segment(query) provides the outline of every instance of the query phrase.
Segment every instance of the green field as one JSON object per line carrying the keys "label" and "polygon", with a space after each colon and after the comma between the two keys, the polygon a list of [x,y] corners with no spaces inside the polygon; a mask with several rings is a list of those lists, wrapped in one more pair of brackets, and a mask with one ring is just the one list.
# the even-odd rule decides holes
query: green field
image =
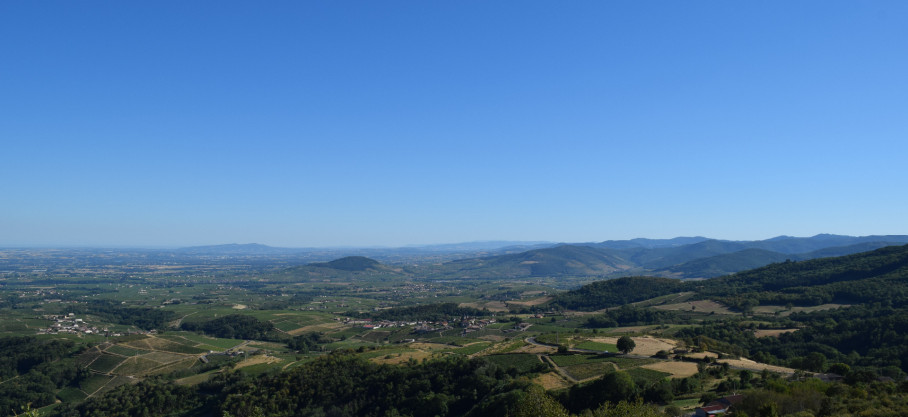
{"label": "green field", "polygon": [[562,367],[562,369],[572,377],[578,380],[584,380],[590,378],[599,376],[614,371],[615,369],[613,365],[607,362],[593,362]]}
{"label": "green field", "polygon": [[383,357],[390,355],[395,356],[400,354],[414,351],[414,349],[403,347],[395,347],[391,348],[386,348],[371,350],[358,354],[358,356],[365,359],[369,359]]}
{"label": "green field", "polygon": [[130,347],[123,345],[117,344],[108,347],[105,352],[129,357],[141,355],[149,352],[150,351],[142,350]]}
{"label": "green field", "polygon": [[155,345],[156,350],[166,351],[175,353],[194,354],[199,354],[208,353],[208,350],[188,345],[175,342],[170,343],[166,343],[156,346]]}
{"label": "green field", "polygon": [[618,351],[617,347],[616,345],[598,342],[589,341],[585,341],[574,346],[576,348],[581,349],[601,351],[609,352],[614,353]]}
{"label": "green field", "polygon": [[614,363],[621,369],[626,369],[633,368],[653,363],[659,362],[659,359],[639,358],[630,358],[619,356],[612,356],[610,357],[605,357],[603,360]]}
{"label": "green field", "polygon": [[632,368],[625,371],[629,374],[636,380],[644,380],[649,383],[665,379],[671,376],[671,374],[659,371],[643,368]]}
{"label": "green field", "polygon": [[687,399],[681,399],[673,401],[671,404],[683,409],[690,409],[698,406],[702,403],[699,398],[689,398]]}
{"label": "green field", "polygon": [[63,389],[57,393],[57,397],[64,402],[76,402],[84,400],[88,395],[81,390],[77,388],[71,387]]}
{"label": "green field", "polygon": [[612,358],[593,354],[569,354],[565,355],[551,355],[550,358],[555,364],[561,367],[571,366],[572,365],[585,364],[597,362],[607,361]]}
{"label": "green field", "polygon": [[238,370],[242,372],[251,375],[258,375],[268,371],[272,369],[282,367],[285,363],[280,362],[276,363],[264,363],[248,366],[243,367]]}
{"label": "green field", "polygon": [[102,354],[102,355],[92,362],[89,368],[94,371],[102,373],[109,373],[121,363],[124,359],[123,357],[106,354]]}
{"label": "green field", "polygon": [[95,375],[90,376],[81,382],[80,387],[84,392],[90,395],[98,390],[113,379],[113,377],[101,375]]}
{"label": "green field", "polygon": [[8,320],[0,321],[0,331],[4,332],[13,333],[19,333],[32,334],[36,331],[33,329],[29,329],[24,322],[20,321]]}
{"label": "green field", "polygon": [[76,357],[75,360],[80,366],[86,367],[103,354],[96,348],[92,348],[94,349],[89,350],[82,354]]}
{"label": "green field", "polygon": [[179,337],[179,339],[173,338],[171,340],[188,345],[207,350],[221,351],[233,348],[242,343],[244,340],[237,339],[215,338],[202,335],[190,332],[178,332],[169,336],[174,336]]}

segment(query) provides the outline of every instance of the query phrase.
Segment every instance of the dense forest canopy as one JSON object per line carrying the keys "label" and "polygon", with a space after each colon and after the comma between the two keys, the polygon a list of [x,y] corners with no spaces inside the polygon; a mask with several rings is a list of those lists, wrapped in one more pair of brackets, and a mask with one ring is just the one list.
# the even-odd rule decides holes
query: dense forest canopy
{"label": "dense forest canopy", "polygon": [[568,292],[557,295],[551,302],[552,305],[567,309],[590,311],[619,306],[676,292],[684,291],[687,287],[682,281],[674,279],[651,277],[628,277],[603,281],[599,281]]}

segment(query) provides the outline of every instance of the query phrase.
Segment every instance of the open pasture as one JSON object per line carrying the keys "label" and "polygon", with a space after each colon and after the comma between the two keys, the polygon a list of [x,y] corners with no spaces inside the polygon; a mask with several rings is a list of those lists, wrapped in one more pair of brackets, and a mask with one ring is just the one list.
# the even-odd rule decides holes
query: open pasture
{"label": "open pasture", "polygon": [[698,300],[696,301],[687,301],[678,303],[658,305],[653,306],[652,308],[663,310],[691,312],[705,314],[713,314],[736,315],[740,314],[729,309],[724,305],[711,300]]}
{"label": "open pasture", "polygon": [[616,369],[613,364],[606,362],[593,362],[589,363],[579,364],[562,367],[562,370],[576,380],[581,381],[601,376],[606,373],[612,372]]}
{"label": "open pasture", "polygon": [[775,305],[763,305],[754,307],[753,311],[759,314],[787,316],[793,313],[802,312],[808,313],[812,312],[828,310],[839,308],[849,307],[852,305],[842,304],[824,304],[815,306],[801,307],[796,306],[789,308],[785,306]]}
{"label": "open pasture", "polygon": [[670,305],[684,302],[691,298],[696,293],[692,292],[680,292],[682,293],[670,294],[630,304],[639,307],[647,307],[663,305]]}
{"label": "open pasture", "polygon": [[782,334],[794,332],[800,329],[796,328],[791,329],[759,329],[754,332],[755,337],[778,337]]}
{"label": "open pasture", "polygon": [[673,361],[661,361],[655,363],[647,364],[640,366],[643,368],[666,373],[671,375],[672,378],[684,378],[696,375],[698,371],[696,363],[691,362]]}
{"label": "open pasture", "polygon": [[548,356],[557,366],[561,367],[607,361],[610,357],[592,354],[558,354]]}
{"label": "open pasture", "polygon": [[[632,337],[632,339],[635,343],[635,347],[632,353],[636,355],[651,356],[662,350],[669,351],[675,347],[677,343],[676,341],[669,339],[664,339],[649,337]],[[618,337],[601,337],[597,338],[589,338],[590,341],[611,345],[617,345]],[[617,347],[615,347],[615,351],[617,351]]]}
{"label": "open pasture", "polygon": [[[509,301],[508,300],[507,305],[512,306],[531,307],[547,303],[554,298],[550,296],[542,296],[544,297],[533,298],[525,300]],[[525,296],[530,294],[524,293]]]}
{"label": "open pasture", "polygon": [[614,363],[618,368],[623,370],[630,369],[646,365],[656,363],[661,361],[657,359],[645,358],[636,358],[620,356],[610,356],[602,359],[607,362]]}
{"label": "open pasture", "polygon": [[405,363],[412,359],[418,361],[431,358],[434,354],[432,352],[422,351],[415,351],[403,352],[397,355],[393,355],[389,359],[384,356],[377,357],[370,359],[373,362],[386,364],[397,365]]}
{"label": "open pasture", "polygon": [[641,367],[626,370],[627,373],[636,380],[642,380],[646,381],[650,383],[658,381],[663,380],[672,376],[673,375],[669,373]]}
{"label": "open pasture", "polygon": [[554,371],[542,374],[533,379],[532,381],[547,390],[555,390],[567,388],[572,384],[557,372]]}
{"label": "open pasture", "polygon": [[590,350],[609,352],[614,353],[618,350],[616,345],[612,344],[594,341],[584,341],[573,346],[574,348]]}
{"label": "open pasture", "polygon": [[743,359],[719,359],[718,363],[727,363],[733,367],[750,370],[756,372],[760,372],[764,369],[773,372],[784,374],[792,374],[796,371],[794,369],[778,366],[765,364],[742,358]]}

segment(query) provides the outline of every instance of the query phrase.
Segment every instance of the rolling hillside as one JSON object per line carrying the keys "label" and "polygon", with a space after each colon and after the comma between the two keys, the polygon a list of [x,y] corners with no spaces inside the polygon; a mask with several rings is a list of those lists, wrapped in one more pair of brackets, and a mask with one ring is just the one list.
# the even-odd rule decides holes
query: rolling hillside
{"label": "rolling hillside", "polygon": [[381,264],[377,261],[366,257],[358,256],[348,256],[328,262],[316,263],[310,263],[308,266],[314,267],[327,268],[345,271],[358,272],[369,270],[377,270],[382,268]]}
{"label": "rolling hillside", "polygon": [[626,271],[634,266],[625,259],[603,250],[585,246],[563,245],[551,248],[539,249],[513,254],[475,259],[460,260],[447,263],[443,266],[448,274],[458,274],[464,277],[530,277],[553,276],[605,276]]}
{"label": "rolling hillside", "polygon": [[696,237],[659,240],[639,239],[579,245],[565,245],[505,255],[459,260],[447,263],[440,270],[442,275],[483,278],[511,278],[577,276],[594,277],[619,277],[631,275],[647,275],[686,279],[717,277],[788,260],[805,260],[858,253],[883,247],[908,243],[908,236],[876,236],[856,237],[832,235],[819,235],[809,238],[781,237],[760,241],[727,241]]}

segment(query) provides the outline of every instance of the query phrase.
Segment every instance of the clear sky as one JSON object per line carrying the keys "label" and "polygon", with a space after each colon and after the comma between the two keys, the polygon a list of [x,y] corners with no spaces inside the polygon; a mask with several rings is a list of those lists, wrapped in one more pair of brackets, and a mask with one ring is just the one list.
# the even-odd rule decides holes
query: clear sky
{"label": "clear sky", "polygon": [[41,1],[0,1],[0,246],[61,245],[114,246],[172,246],[254,242],[277,246],[400,245],[501,239],[577,242],[640,237],[661,238],[696,235],[744,240],[829,233],[857,235],[908,233],[908,2],[902,1],[354,1]]}

